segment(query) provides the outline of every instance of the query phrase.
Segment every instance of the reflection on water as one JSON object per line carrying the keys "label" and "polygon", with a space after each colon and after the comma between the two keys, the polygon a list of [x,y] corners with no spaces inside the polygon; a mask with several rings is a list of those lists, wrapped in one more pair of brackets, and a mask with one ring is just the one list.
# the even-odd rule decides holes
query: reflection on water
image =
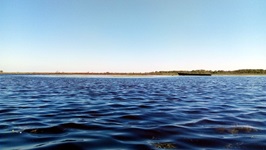
{"label": "reflection on water", "polygon": [[163,78],[157,77],[140,77],[134,78],[104,77],[50,76],[34,76],[0,75],[0,141],[1,149],[119,149],[196,149],[200,148],[221,149],[266,149],[266,77],[217,77],[167,77]]}

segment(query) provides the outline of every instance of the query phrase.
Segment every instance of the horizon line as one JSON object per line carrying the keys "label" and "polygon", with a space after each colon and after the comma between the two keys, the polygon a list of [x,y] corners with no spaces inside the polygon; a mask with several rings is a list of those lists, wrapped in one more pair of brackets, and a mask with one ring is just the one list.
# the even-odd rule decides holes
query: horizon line
{"label": "horizon line", "polygon": [[257,69],[250,69],[246,68],[248,69],[234,69],[230,70],[216,69],[215,70],[211,69],[200,69],[184,70],[162,70],[152,71],[140,72],[142,71],[138,72],[134,71],[130,72],[111,71],[102,71],[98,72],[90,71],[9,71],[5,72],[4,70],[0,70],[0,73],[85,73],[83,74],[88,73],[89,75],[89,73],[93,74],[93,73],[97,74],[106,73],[147,73],[164,72],[170,72],[187,71],[226,71],[230,72],[230,71],[247,70],[266,70],[266,69],[259,68]]}

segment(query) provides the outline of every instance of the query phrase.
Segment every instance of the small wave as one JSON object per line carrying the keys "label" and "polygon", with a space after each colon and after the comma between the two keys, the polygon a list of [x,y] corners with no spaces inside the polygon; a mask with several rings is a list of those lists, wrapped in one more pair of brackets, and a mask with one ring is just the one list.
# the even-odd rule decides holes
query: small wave
{"label": "small wave", "polygon": [[119,117],[122,119],[135,120],[142,120],[143,118],[141,116],[137,115],[127,115]]}
{"label": "small wave", "polygon": [[22,132],[24,132],[34,134],[61,134],[65,132],[66,131],[62,128],[58,126],[53,126],[55,127],[41,128],[27,129]]}

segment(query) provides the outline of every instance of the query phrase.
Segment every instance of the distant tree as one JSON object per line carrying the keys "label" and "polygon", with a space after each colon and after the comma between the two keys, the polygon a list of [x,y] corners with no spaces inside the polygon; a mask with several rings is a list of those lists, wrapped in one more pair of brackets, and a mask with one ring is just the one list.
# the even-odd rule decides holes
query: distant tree
{"label": "distant tree", "polygon": [[260,69],[239,69],[241,70],[226,71],[222,70],[212,71],[212,74],[227,74],[231,75],[230,74],[234,75],[235,73],[235,75],[242,74],[266,74],[266,70]]}
{"label": "distant tree", "polygon": [[0,73],[3,73],[3,70],[0,70]]}

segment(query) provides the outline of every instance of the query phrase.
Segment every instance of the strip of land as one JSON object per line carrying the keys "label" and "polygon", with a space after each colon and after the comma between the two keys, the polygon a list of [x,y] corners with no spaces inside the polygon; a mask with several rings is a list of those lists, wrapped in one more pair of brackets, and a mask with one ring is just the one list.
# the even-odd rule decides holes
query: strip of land
{"label": "strip of land", "polygon": [[21,75],[102,75],[121,76],[136,76],[155,75],[164,75],[168,76],[187,75],[203,75],[201,76],[208,75],[266,75],[266,70],[262,69],[241,69],[239,70],[228,71],[222,70],[214,70],[216,71],[208,70],[196,70],[188,71],[182,70],[168,71],[164,71],[144,72],[133,72],[129,73],[113,72],[5,72],[0,70],[0,74],[4,74]]}

